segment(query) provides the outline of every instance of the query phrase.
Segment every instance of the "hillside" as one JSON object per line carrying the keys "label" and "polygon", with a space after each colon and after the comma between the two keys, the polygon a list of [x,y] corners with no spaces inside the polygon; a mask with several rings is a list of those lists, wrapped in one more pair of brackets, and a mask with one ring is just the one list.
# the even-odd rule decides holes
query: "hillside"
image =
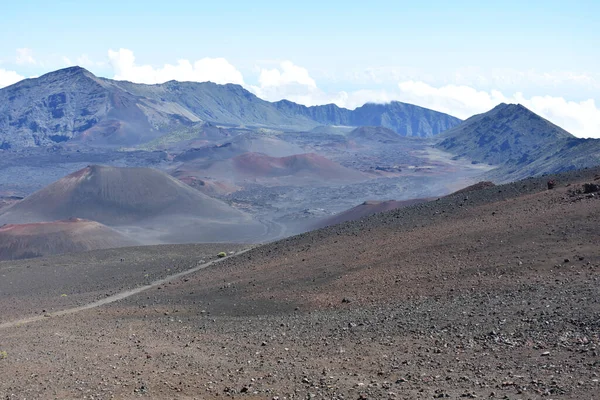
{"label": "hillside", "polygon": [[503,182],[512,181],[546,173],[556,173],[593,167],[600,165],[600,139],[566,138],[553,143],[540,149],[536,152],[532,152],[525,162],[515,164],[511,163],[507,163],[494,170],[491,171],[485,175],[490,179]]}
{"label": "hillside", "polygon": [[361,141],[372,141],[386,143],[394,143],[400,141],[400,135],[399,135],[391,129],[380,126],[364,126],[356,128],[347,134],[347,138],[352,140]]}
{"label": "hillside", "polygon": [[212,163],[205,167],[204,163],[193,162],[185,163],[174,173],[179,176],[183,172],[197,176],[205,176],[219,180],[228,180],[235,183],[242,183],[246,182],[259,183],[267,185],[313,185],[334,184],[365,181],[369,178],[361,172],[342,166],[322,156],[313,153],[305,154],[299,154],[283,157],[272,157],[259,153],[247,152],[232,158]]}
{"label": "hillside", "polygon": [[555,173],[600,165],[600,140],[576,138],[568,132],[530,111],[522,105],[508,104],[500,104],[489,112],[473,116],[457,126],[439,135],[436,139],[439,148],[476,163],[489,163],[498,167],[486,174],[484,178],[499,182],[507,182],[548,173]]}
{"label": "hillside", "polygon": [[166,150],[164,151],[177,152],[184,151],[190,148],[195,148],[209,145],[215,142],[226,140],[234,135],[228,130],[217,126],[209,122],[198,122],[190,125],[177,128],[149,142],[136,146],[136,149],[147,151]]}
{"label": "hillside", "polygon": [[78,219],[69,219],[71,220],[15,225],[5,225],[0,227],[0,260],[11,260],[100,249],[124,247],[138,245],[139,243],[108,227],[93,221]]}
{"label": "hillside", "polygon": [[[175,136],[189,137],[199,123],[210,122],[237,126],[274,127],[291,130],[308,130],[317,126],[343,123],[347,125],[384,125],[403,135],[414,136],[431,136],[458,124],[460,120],[445,114],[415,106],[396,102],[384,105],[368,104],[355,110],[342,109],[334,105],[307,107],[289,102],[272,103],[261,99],[238,85],[171,81],[163,84],[149,85],[99,78],[81,67],[73,67],[46,74],[38,78],[27,79],[0,90],[0,149],[15,149],[64,143],[86,145],[134,146],[155,140],[149,148],[158,148],[172,140],[166,137],[162,142],[157,138],[176,131]],[[208,137],[227,134],[221,131],[203,129]]]}
{"label": "hillside", "polygon": [[154,104],[148,99],[142,99],[117,87],[110,81],[98,78],[85,69],[73,67],[46,74],[38,78],[27,79],[0,90],[0,142],[5,149],[17,149],[25,147],[46,146],[76,140],[80,142],[102,145],[109,144],[117,145],[132,144],[153,139],[159,132],[159,126],[179,126],[179,118],[195,122],[199,120],[186,110],[173,103]]}
{"label": "hillside", "polygon": [[247,152],[259,153],[274,157],[282,157],[296,154],[303,153],[303,149],[299,146],[286,141],[282,140],[277,137],[253,132],[244,132],[233,137],[219,144],[210,144],[205,146],[193,147],[188,148],[174,157],[174,162],[186,162],[190,161],[203,162],[208,162],[228,159]]}
{"label": "hillside", "polygon": [[344,109],[332,104],[307,107],[285,100],[273,103],[279,110],[297,115],[301,115],[322,124],[331,125],[358,126],[382,126],[390,129],[403,136],[430,137],[458,125],[461,121],[457,118],[445,114],[421,107],[395,101],[385,104],[378,104],[368,103],[353,110]]}
{"label": "hillside", "polygon": [[[138,270],[159,271],[195,267],[200,259],[209,260],[219,248],[208,249],[208,253],[181,246],[97,252],[22,262],[0,263],[0,291],[10,294],[0,298],[2,346],[8,356],[0,362],[0,393],[28,392],[34,397],[45,397],[49,375],[61,398],[77,398],[83,392],[94,398],[144,396],[149,398],[196,397],[282,398],[312,397],[316,399],[461,399],[465,398],[520,399],[595,399],[598,392],[597,374],[600,312],[600,255],[597,244],[600,224],[600,195],[584,192],[583,187],[600,176],[600,167],[490,187],[371,216],[260,246],[203,267],[185,276],[173,275],[171,281],[156,280],[152,286]],[[553,191],[545,189],[548,178],[559,183]],[[100,362],[90,362],[90,354],[98,354]],[[110,280],[118,272],[118,282]]]}
{"label": "hillside", "polygon": [[509,104],[500,104],[488,112],[471,117],[459,125],[446,131],[437,138],[440,142],[436,145],[442,149],[473,161],[499,165],[505,163],[525,163],[529,161],[544,148],[553,146],[562,140],[572,138],[571,134],[534,113],[521,105]]}
{"label": "hillside", "polygon": [[366,201],[359,205],[350,209],[324,219],[316,223],[312,229],[316,229],[339,224],[346,222],[353,221],[378,213],[389,211],[422,203],[432,199],[412,199],[410,200],[398,201],[394,200],[380,201],[373,201],[375,200]]}
{"label": "hillside", "polygon": [[74,218],[83,218],[99,222],[114,227],[126,227],[125,231],[142,242],[146,242],[146,235],[152,235],[151,242],[158,243],[162,242],[221,241],[228,239],[232,241],[246,240],[249,231],[264,233],[264,228],[248,215],[235,209],[223,202],[205,195],[163,172],[147,168],[121,168],[92,165],[67,176],[31,195],[0,213],[0,223],[21,223],[44,222]]}

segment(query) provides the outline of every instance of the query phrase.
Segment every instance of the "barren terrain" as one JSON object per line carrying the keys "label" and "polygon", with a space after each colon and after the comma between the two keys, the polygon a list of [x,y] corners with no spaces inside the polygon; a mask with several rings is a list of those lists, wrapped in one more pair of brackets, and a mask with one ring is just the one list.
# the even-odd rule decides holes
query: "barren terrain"
{"label": "barren terrain", "polygon": [[[102,307],[2,329],[0,336],[0,395],[10,398],[174,398],[178,399],[235,398],[421,399],[444,398],[553,399],[596,399],[600,389],[600,250],[600,193],[583,189],[583,183],[598,183],[599,168],[523,181],[456,195],[338,225],[261,246],[167,284]],[[26,279],[14,279],[0,298],[2,310],[10,310],[4,321],[30,316],[45,300],[57,310],[71,306],[58,303],[61,291],[81,292],[81,302],[95,299],[92,281],[107,281],[105,289],[142,284],[138,279],[147,262],[130,263],[133,254],[156,254],[155,267],[177,265],[182,269],[197,265],[199,255],[183,247],[163,246],[158,248],[114,250],[113,257],[122,257],[137,277],[118,279],[122,286],[112,286],[112,272],[87,279],[67,279],[98,253],[85,253],[67,258],[41,258],[33,276],[50,281],[36,294]],[[1,273],[26,274],[27,263],[0,263]],[[546,181],[556,179],[556,189],[546,190]],[[49,279],[56,274],[61,290]]]}
{"label": "barren terrain", "polygon": [[0,226],[0,260],[13,260],[43,256],[108,248],[114,248],[141,245],[137,242],[102,224],[92,221],[74,218],[67,220],[29,224],[7,225]]}

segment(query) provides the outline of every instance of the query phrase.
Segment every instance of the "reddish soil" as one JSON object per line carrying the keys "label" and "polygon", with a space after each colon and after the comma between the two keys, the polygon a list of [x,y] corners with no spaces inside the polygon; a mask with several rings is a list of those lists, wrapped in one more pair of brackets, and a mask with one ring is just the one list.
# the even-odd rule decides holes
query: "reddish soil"
{"label": "reddish soil", "polygon": [[182,214],[214,220],[244,220],[247,216],[222,202],[200,193],[163,172],[149,168],[122,168],[92,165],[67,176],[31,195],[12,207],[0,213],[0,223],[46,222],[71,218],[85,218],[113,226],[138,222],[147,219]]}
{"label": "reddish soil", "polygon": [[309,175],[326,180],[334,180],[347,181],[365,179],[362,173],[342,166],[322,156],[313,153],[305,154],[300,154],[284,157],[270,157],[263,154],[255,153],[246,153],[233,158],[233,163],[237,172],[243,175],[254,177],[262,177],[266,178],[273,177],[295,176],[300,175],[302,176]]}
{"label": "reddish soil", "polygon": [[25,224],[9,224],[0,226],[0,260],[11,260],[82,251],[130,246],[139,244],[134,240],[106,226],[96,222],[76,218],[71,220]]}
{"label": "reddish soil", "polygon": [[[547,177],[458,194],[323,229],[265,245],[180,280],[105,307],[1,330],[0,349],[7,354],[0,362],[0,393],[7,398],[175,398],[188,399],[225,398],[430,399],[434,398],[549,399],[597,399],[600,388],[600,194],[583,189],[600,170],[588,170],[556,176],[557,188],[546,191]],[[86,291],[88,286],[79,280],[73,290]],[[192,263],[183,251],[178,259]]]}

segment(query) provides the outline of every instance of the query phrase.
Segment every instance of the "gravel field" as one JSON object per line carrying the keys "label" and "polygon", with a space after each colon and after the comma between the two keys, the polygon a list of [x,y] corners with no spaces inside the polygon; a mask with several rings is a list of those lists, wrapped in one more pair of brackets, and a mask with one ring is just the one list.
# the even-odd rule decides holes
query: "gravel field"
{"label": "gravel field", "polygon": [[[600,392],[600,192],[584,193],[583,183],[599,183],[600,169],[590,169],[468,192],[274,242],[228,258],[208,268],[108,305],[0,330],[0,393],[5,399],[124,398],[191,399],[227,398],[264,399],[417,399],[447,398],[536,399],[597,399]],[[215,254],[216,247],[165,246],[114,250],[111,257],[129,266],[128,272],[78,272],[98,252],[36,260],[37,268],[28,273],[27,262],[0,263],[0,274],[15,274],[10,284],[1,287],[2,320],[31,316],[47,301],[57,310],[97,298],[101,292],[114,293],[138,284],[144,268],[159,272],[178,264],[181,270]],[[70,304],[57,303],[56,296],[65,289],[82,293]],[[62,264],[61,281],[49,273]],[[545,189],[549,178],[557,181],[555,190]],[[36,280],[50,283],[33,285]]]}

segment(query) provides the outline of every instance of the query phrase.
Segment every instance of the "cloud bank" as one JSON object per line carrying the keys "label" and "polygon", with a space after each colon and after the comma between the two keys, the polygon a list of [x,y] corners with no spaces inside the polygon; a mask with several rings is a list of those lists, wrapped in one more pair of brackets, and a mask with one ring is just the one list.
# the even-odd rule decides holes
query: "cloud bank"
{"label": "cloud bank", "polygon": [[[150,84],[163,83],[170,80],[203,82],[209,81],[221,84],[232,83],[241,85],[261,98],[270,101],[286,99],[309,106],[333,103],[341,107],[353,109],[369,102],[382,103],[401,101],[440,111],[465,119],[475,114],[486,112],[500,103],[519,103],[577,136],[600,138],[600,105],[592,98],[576,101],[568,100],[560,96],[542,95],[525,95],[519,91],[510,92],[511,87],[524,87],[528,81],[539,91],[564,85],[592,88],[600,87],[599,81],[595,76],[565,72],[539,73],[533,71],[495,70],[488,74],[473,67],[465,68],[446,80],[454,84],[439,84],[440,80],[419,73],[408,68],[368,68],[349,77],[341,75],[325,79],[329,82],[337,82],[338,86],[345,82],[358,82],[362,85],[377,84],[385,89],[364,89],[349,91],[324,91],[306,68],[299,66],[288,60],[278,62],[268,68],[258,66],[254,84],[247,83],[242,73],[224,58],[205,58],[195,61],[180,59],[174,64],[155,66],[137,63],[133,51],[122,48],[108,51],[108,63],[93,61],[85,54],[76,58],[76,63],[87,68],[106,67],[112,70],[114,79]],[[16,62],[20,65],[43,65],[34,58],[31,48],[17,49]],[[25,78],[14,71],[0,69],[0,87],[7,86]],[[63,63],[73,65],[70,59],[63,57]],[[503,87],[503,91],[494,88]]]}
{"label": "cloud bank", "polygon": [[27,48],[20,48],[16,50],[17,54],[16,59],[15,57],[16,64],[21,65],[34,65],[37,63],[33,56],[33,52],[31,49]]}
{"label": "cloud bank", "polygon": [[13,84],[24,79],[25,78],[17,73],[18,72],[1,69],[0,70],[0,88],[2,88]]}
{"label": "cloud bank", "polygon": [[181,59],[175,65],[167,64],[160,68],[155,68],[149,65],[137,65],[135,61],[135,57],[132,51],[127,49],[122,48],[117,51],[109,50],[108,55],[110,64],[115,72],[114,79],[121,80],[126,80],[138,83],[152,84],[163,83],[171,80],[203,82],[209,81],[220,84],[233,83],[243,85],[244,83],[243,76],[236,68],[223,58],[204,58],[193,63],[187,60]]}
{"label": "cloud bank", "polygon": [[569,101],[561,97],[545,96],[524,97],[522,93],[518,92],[511,95],[506,95],[497,90],[483,91],[464,85],[448,85],[440,87],[434,87],[423,82],[413,81],[406,81],[398,84],[399,91],[398,100],[416,104],[454,115],[463,119],[489,110],[500,103],[520,103],[531,110],[579,137],[591,137],[600,138],[600,109],[592,98],[581,102]]}
{"label": "cloud bank", "polygon": [[[289,61],[284,61],[276,69],[262,69],[259,78],[259,85],[248,88],[261,98],[272,101],[287,99],[307,106],[333,103],[341,107],[353,109],[368,102],[385,103],[392,101],[401,101],[440,111],[464,119],[476,114],[488,111],[500,103],[519,103],[577,136],[600,138],[600,109],[593,99],[576,102],[567,100],[563,97],[549,96],[538,96],[526,97],[520,91],[508,96],[498,90],[479,90],[469,85],[448,85],[436,87],[422,81],[407,80],[399,82],[396,89],[386,90],[360,90],[349,92],[327,93],[320,89],[306,69],[295,65]],[[567,76],[568,79],[580,79],[589,83],[593,82],[586,77],[577,76]],[[558,78],[546,74],[542,79],[554,80]]]}

